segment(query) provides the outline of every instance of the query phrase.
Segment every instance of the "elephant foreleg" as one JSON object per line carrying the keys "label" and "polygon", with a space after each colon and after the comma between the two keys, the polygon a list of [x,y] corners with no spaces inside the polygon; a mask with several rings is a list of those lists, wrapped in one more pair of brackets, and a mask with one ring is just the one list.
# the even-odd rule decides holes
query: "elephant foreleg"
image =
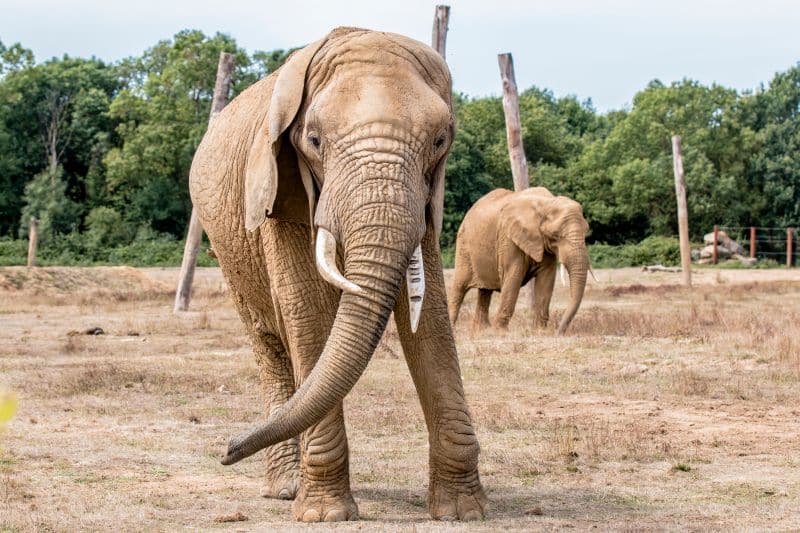
{"label": "elephant foreleg", "polygon": [[492,289],[485,289],[481,288],[479,291],[475,312],[473,319],[473,328],[477,330],[490,326],[489,317],[489,310],[493,293]]}
{"label": "elephant foreleg", "polygon": [[537,273],[534,284],[534,315],[533,319],[535,328],[542,328],[547,326],[549,319],[549,309],[555,282],[557,268],[554,261],[552,265],[548,265],[541,268]]}
{"label": "elephant foreleg", "polygon": [[406,287],[401,290],[395,310],[395,319],[407,362],[421,402],[429,435],[429,470],[428,505],[432,517],[438,519],[479,519],[483,517],[486,499],[477,470],[479,447],[465,399],[459,366],[451,327],[448,318],[441,261],[430,228],[423,242],[425,271],[427,284],[420,325],[415,335],[410,330]]}
{"label": "elephant foreleg", "polygon": [[502,282],[500,297],[500,305],[495,320],[495,326],[502,329],[506,329],[510,320],[513,316],[521,285],[524,278],[525,270],[519,266],[515,266],[507,269]]}
{"label": "elephant foreleg", "polygon": [[[294,380],[290,362],[279,339],[272,335],[262,335],[253,341],[253,350],[258,366],[266,414],[270,414],[286,402],[294,392]],[[294,499],[299,489],[299,460],[298,439],[294,438],[266,448],[264,452],[267,467],[266,480],[261,490],[261,496],[270,498]]]}

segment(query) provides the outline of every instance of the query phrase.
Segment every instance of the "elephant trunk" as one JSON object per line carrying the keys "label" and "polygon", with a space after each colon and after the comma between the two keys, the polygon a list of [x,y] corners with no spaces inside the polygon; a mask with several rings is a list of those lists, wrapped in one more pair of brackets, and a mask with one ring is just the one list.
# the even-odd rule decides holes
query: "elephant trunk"
{"label": "elephant trunk", "polygon": [[558,328],[558,333],[563,334],[566,330],[574,317],[580,306],[582,300],[587,279],[587,275],[589,268],[589,261],[588,252],[582,237],[580,241],[576,240],[571,242],[569,246],[569,250],[562,255],[562,262],[566,268],[569,274],[570,286],[570,299],[566,310]]}
{"label": "elephant trunk", "polygon": [[[410,256],[420,240],[418,225],[407,222],[417,218],[406,205],[374,203],[350,210],[352,216],[337,218],[343,221],[340,227],[329,227],[331,235],[342,235],[344,247],[344,277],[361,290],[343,292],[329,337],[316,365],[291,399],[269,417],[266,423],[248,433],[232,439],[222,463],[228,465],[247,457],[266,447],[298,435],[320,420],[341,402],[363,373],[378,344],[406,276]],[[377,225],[378,220],[387,222]]]}

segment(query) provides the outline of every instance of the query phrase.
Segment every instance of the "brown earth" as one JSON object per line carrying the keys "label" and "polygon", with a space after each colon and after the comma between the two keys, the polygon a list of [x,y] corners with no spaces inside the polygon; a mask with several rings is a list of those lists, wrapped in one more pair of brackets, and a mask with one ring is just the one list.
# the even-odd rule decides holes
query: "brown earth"
{"label": "brown earth", "polygon": [[[426,509],[427,439],[423,417],[394,332],[389,330],[378,352],[345,404],[350,439],[352,486],[363,519],[340,529],[416,530],[465,529],[485,531],[569,528],[644,530],[792,530],[800,526],[800,270],[698,270],[693,290],[680,287],[678,274],[621,269],[597,271],[601,284],[590,282],[583,307],[566,337],[530,329],[527,290],[523,292],[509,333],[469,331],[474,294],[469,294],[456,333],[466,389],[482,447],[481,474],[492,504],[486,521],[470,525],[429,522]],[[291,520],[290,503],[259,498],[262,465],[257,456],[229,468],[218,463],[228,437],[244,430],[261,416],[256,368],[217,269],[200,269],[191,311],[176,317],[171,312],[176,269],[91,268],[1,269],[0,277],[0,388],[12,388],[19,396],[20,410],[0,438],[0,531],[116,529],[130,531],[306,529]],[[558,285],[553,306],[555,316],[565,305],[567,290]],[[106,335],[68,334],[100,326]]]}

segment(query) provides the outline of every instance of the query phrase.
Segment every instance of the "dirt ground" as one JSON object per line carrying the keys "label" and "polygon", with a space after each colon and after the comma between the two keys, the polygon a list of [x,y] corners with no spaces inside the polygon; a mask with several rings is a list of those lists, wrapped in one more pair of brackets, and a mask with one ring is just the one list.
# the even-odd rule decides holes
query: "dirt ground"
{"label": "dirt ground", "polygon": [[[678,274],[621,269],[597,271],[600,283],[590,282],[582,308],[566,337],[531,329],[527,290],[523,292],[509,332],[472,332],[470,324],[475,294],[469,294],[456,333],[463,376],[482,449],[480,469],[491,503],[485,522],[454,524],[431,522],[426,511],[427,437],[421,411],[396,338],[391,330],[345,404],[350,441],[352,486],[362,521],[336,526],[345,530],[546,530],[560,528],[615,530],[800,530],[800,270],[699,270],[692,290],[680,287]],[[263,465],[257,456],[228,468],[218,464],[227,440],[261,418],[256,367],[217,269],[200,269],[191,311],[176,317],[171,310],[176,269],[44,269],[0,268],[0,387],[16,391],[20,411],[0,435],[0,531],[149,530],[301,530],[291,517],[290,502],[262,499],[258,494]],[[564,306],[567,290],[557,285],[553,318]],[[105,334],[88,336],[85,331],[98,326]]]}

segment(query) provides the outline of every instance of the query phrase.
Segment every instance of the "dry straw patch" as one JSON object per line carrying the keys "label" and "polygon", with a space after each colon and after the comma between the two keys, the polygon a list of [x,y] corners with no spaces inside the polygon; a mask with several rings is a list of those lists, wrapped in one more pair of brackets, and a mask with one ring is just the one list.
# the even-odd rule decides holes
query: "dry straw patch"
{"label": "dry straw patch", "polygon": [[[470,330],[473,295],[469,295],[455,331],[465,387],[482,450],[480,468],[491,502],[488,521],[468,526],[470,530],[611,529],[800,529],[800,432],[799,284],[783,271],[700,273],[692,290],[678,286],[674,275],[647,275],[631,269],[599,272],[603,285],[590,284],[583,307],[566,337],[532,329],[526,288],[508,332]],[[227,438],[247,429],[262,416],[256,367],[218,271],[200,268],[192,312],[175,318],[170,308],[176,270],[119,271],[119,280],[92,269],[61,270],[67,280],[27,279],[24,272],[0,270],[0,275],[18,280],[0,301],[4,340],[0,347],[0,383],[19,392],[20,410],[6,432],[0,455],[0,531],[106,529],[111,522],[131,531],[223,528],[218,517],[246,517],[231,527],[249,530],[302,529],[291,521],[290,502],[263,500],[258,495],[264,468],[258,456],[228,469],[217,463]],[[426,508],[428,434],[394,326],[390,326],[372,363],[345,402],[354,493],[365,522],[341,525],[341,529],[426,530],[466,528],[428,522]],[[557,286],[553,307],[553,323],[564,307],[567,291]],[[103,327],[105,336],[66,335],[95,326]]]}

